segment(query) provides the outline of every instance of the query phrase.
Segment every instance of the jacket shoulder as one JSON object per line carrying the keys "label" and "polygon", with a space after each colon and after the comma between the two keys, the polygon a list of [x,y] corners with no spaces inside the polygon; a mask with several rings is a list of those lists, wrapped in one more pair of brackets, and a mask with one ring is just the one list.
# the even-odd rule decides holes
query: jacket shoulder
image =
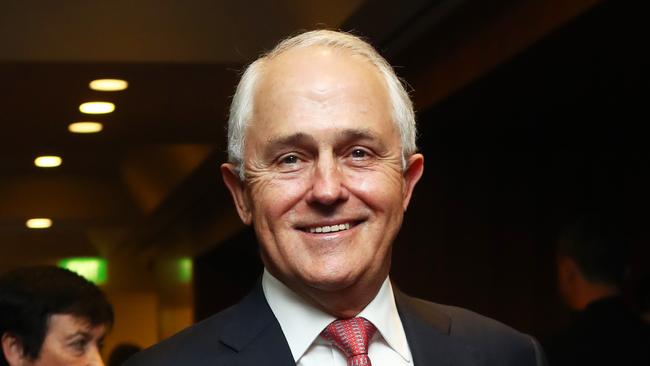
{"label": "jacket shoulder", "polygon": [[520,332],[500,322],[477,313],[463,308],[435,303],[407,296],[408,307],[415,316],[431,325],[443,333],[468,345],[479,352],[488,360],[488,364],[515,365],[543,365],[547,363],[538,342],[530,336]]}

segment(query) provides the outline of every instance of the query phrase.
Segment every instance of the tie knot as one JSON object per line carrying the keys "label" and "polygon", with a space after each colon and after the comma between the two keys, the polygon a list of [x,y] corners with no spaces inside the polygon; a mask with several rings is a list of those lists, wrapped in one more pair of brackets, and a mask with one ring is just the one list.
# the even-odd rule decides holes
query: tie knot
{"label": "tie knot", "polygon": [[365,318],[359,317],[336,320],[329,324],[321,334],[343,352],[349,361],[357,356],[363,355],[367,355],[368,351],[368,343],[376,331],[375,326]]}

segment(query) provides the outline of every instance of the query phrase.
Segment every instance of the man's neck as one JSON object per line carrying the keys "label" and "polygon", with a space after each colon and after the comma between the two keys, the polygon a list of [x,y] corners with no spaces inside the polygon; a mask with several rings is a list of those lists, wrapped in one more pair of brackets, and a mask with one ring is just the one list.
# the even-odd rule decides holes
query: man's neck
{"label": "man's neck", "polygon": [[315,307],[329,314],[338,318],[352,318],[358,314],[374,299],[388,274],[387,269],[384,276],[373,276],[369,279],[362,278],[346,287],[334,290],[315,288],[317,287],[310,287],[300,283],[286,281],[271,272],[277,279],[283,283],[293,291]]}
{"label": "man's neck", "polygon": [[361,312],[372,300],[378,292],[385,278],[370,284],[356,284],[347,288],[332,292],[328,291],[321,291],[317,289],[311,289],[302,294],[310,302],[322,310],[338,318],[352,318]]}

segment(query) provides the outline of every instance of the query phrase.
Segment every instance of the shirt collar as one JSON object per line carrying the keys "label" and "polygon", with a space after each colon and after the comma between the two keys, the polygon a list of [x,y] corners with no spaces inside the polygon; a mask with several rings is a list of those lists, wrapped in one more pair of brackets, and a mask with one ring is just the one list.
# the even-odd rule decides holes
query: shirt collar
{"label": "shirt collar", "polygon": [[397,352],[405,361],[410,362],[410,354],[406,337],[397,309],[391,284],[388,276],[381,286],[379,291],[375,297],[357,316],[363,317],[373,323],[390,348]]}
{"label": "shirt collar", "polygon": [[[273,276],[265,268],[262,280],[262,285],[265,297],[280,325],[296,362],[301,358],[327,325],[337,318],[314,307]],[[374,299],[358,315],[371,321],[391,348],[407,361],[411,361],[406,338],[397,309],[390,281],[387,277]]]}

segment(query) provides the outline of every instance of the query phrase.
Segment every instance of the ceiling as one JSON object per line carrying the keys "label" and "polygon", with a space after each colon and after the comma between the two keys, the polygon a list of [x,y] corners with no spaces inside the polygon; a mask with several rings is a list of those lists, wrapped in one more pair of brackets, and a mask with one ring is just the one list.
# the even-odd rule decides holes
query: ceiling
{"label": "ceiling", "polygon": [[[243,65],[287,35],[302,29],[324,27],[354,30],[369,37],[386,55],[412,54],[414,40],[451,17],[456,9],[481,1],[445,0],[415,0],[404,2],[348,0],[311,1],[281,0],[271,2],[250,0],[136,1],[99,1],[67,0],[55,2],[2,1],[0,7],[1,142],[0,149],[0,266],[39,262],[72,255],[103,255],[117,248],[134,247],[152,253],[151,243],[183,216],[185,230],[200,233],[188,240],[199,243],[179,250],[191,254],[228,236],[239,227],[219,177],[218,163],[225,158],[225,125],[228,104]],[[115,102],[115,113],[91,118],[104,123],[104,132],[92,135],[77,135],[67,132],[68,123],[90,119],[77,110],[80,103],[95,100]],[[99,92],[88,89],[91,79],[117,77],[128,80],[129,89],[118,92]],[[63,157],[62,167],[45,169],[35,167],[32,159],[41,154],[55,154]],[[55,223],[48,230],[28,230],[24,221],[31,217],[51,217]],[[211,210],[194,210],[188,215],[187,207],[212,206]],[[462,75],[479,76],[476,65]],[[434,102],[420,94],[419,106]],[[412,71],[418,80],[422,67]],[[481,70],[493,67],[496,57]],[[526,35],[530,43],[539,35]],[[575,3],[588,4],[598,2],[584,0]],[[201,217],[201,212],[210,212],[209,217]]]}
{"label": "ceiling", "polygon": [[[359,6],[360,1],[341,0],[313,2],[286,0],[270,2],[250,1],[84,1],[66,0],[58,2],[3,1],[0,6],[0,59],[2,144],[0,150],[0,240],[2,246],[1,264],[31,262],[71,255],[92,255],[106,252],[134,235],[187,176],[215,150],[223,151],[224,129],[227,107],[242,65],[287,34],[318,25],[337,27]],[[129,89],[118,92],[91,91],[87,84],[93,79],[119,76],[129,82]],[[80,103],[94,100],[110,101],[116,104],[115,113],[94,117],[84,115],[77,109]],[[91,135],[70,134],[67,130],[69,122],[94,119],[104,124],[104,132]],[[32,162],[37,155],[58,154],[64,159],[61,168],[36,168]],[[24,222],[31,217],[51,217],[55,223],[51,229],[36,231],[27,229]]]}
{"label": "ceiling", "polygon": [[182,2],[171,0],[103,1],[63,0],[58,2],[30,1],[3,1],[0,7],[0,60],[24,62],[171,63],[239,63],[254,57],[260,50],[273,46],[279,37],[320,25],[334,27],[341,25],[361,4],[362,0],[301,1],[295,0],[260,1],[254,0],[195,0]]}

